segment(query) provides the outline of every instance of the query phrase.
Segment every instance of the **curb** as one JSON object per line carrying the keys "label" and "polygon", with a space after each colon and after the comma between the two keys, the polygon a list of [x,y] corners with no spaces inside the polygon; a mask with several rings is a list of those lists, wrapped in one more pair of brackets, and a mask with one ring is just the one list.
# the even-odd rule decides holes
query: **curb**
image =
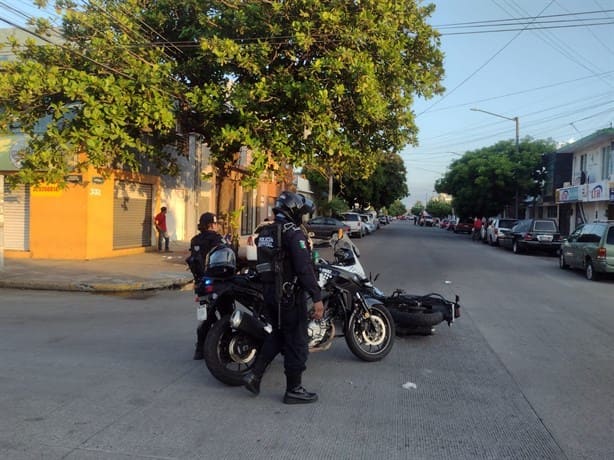
{"label": "curb", "polygon": [[118,282],[68,282],[38,281],[34,282],[19,280],[4,280],[0,281],[0,288],[5,288],[35,290],[67,291],[72,292],[117,292],[138,291],[172,289],[180,289],[193,282],[192,276],[188,277],[182,277],[159,280],[135,281],[128,282],[124,281]]}

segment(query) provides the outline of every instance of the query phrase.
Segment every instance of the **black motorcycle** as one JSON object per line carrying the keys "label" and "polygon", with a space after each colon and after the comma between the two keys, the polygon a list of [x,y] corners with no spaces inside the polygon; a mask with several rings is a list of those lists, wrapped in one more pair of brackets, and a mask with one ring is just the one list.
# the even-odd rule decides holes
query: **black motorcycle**
{"label": "black motorcycle", "polygon": [[[243,384],[243,378],[250,370],[267,334],[271,333],[272,327],[263,315],[264,303],[258,272],[248,271],[242,274],[232,276],[226,279],[204,278],[201,283],[199,301],[218,318],[208,331],[205,342],[204,357],[207,367],[215,378],[228,385],[238,386]],[[322,320],[311,320],[308,325],[308,345],[310,351],[321,351],[329,349],[335,337],[343,336],[351,352],[363,361],[377,361],[385,357],[391,350],[394,342],[395,332],[394,320],[387,309],[379,300],[363,295],[363,281],[356,274],[324,261],[320,261],[316,266],[323,292],[324,314]],[[306,301],[306,309],[311,307]]]}
{"label": "black motorcycle", "polygon": [[345,234],[338,238],[334,238],[330,241],[333,248],[336,265],[356,274],[360,279],[362,295],[385,305],[395,321],[397,335],[420,334],[424,335],[431,334],[434,326],[444,321],[449,325],[456,319],[460,317],[461,310],[458,294],[453,301],[449,300],[437,293],[431,293],[424,295],[409,294],[400,289],[395,290],[389,297],[373,284],[377,280],[378,274],[372,279],[366,276],[365,271],[359,259],[360,253],[357,247]]}

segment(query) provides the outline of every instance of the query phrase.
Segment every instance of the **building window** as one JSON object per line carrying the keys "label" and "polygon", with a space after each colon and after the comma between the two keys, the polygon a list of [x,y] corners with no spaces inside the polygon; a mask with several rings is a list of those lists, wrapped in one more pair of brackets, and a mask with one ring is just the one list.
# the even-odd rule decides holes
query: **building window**
{"label": "building window", "polygon": [[580,184],[585,184],[586,182],[587,158],[587,154],[584,154],[580,156]]}
{"label": "building window", "polygon": [[547,212],[547,217],[550,218],[556,218],[558,217],[557,212],[557,207],[555,206],[549,206],[546,208]]}

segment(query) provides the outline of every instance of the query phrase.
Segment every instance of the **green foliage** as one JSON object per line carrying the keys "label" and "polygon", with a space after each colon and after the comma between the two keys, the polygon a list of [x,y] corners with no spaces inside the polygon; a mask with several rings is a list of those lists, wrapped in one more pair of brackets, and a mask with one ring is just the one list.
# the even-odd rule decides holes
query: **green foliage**
{"label": "green foliage", "polygon": [[419,201],[417,201],[411,209],[410,212],[414,215],[419,215],[425,208],[425,206]]}
{"label": "green foliage", "polygon": [[453,162],[444,177],[436,182],[435,187],[436,191],[451,194],[453,198],[453,206],[458,216],[494,216],[501,212],[505,206],[513,205],[517,194],[522,199],[527,194],[533,193],[535,189],[534,172],[541,164],[542,155],[555,150],[555,143],[550,140],[534,140],[526,138],[521,141],[517,154],[514,141],[502,141],[492,146],[468,152],[461,158]]}
{"label": "green foliage", "polygon": [[[402,158],[395,153],[378,160],[374,171],[367,178],[353,178],[349,175],[343,177],[341,181],[335,181],[333,185],[333,193],[340,195],[352,204],[356,201],[364,207],[369,205],[375,209],[385,208],[397,200],[408,196],[408,189],[406,181],[406,169]],[[311,168],[305,168],[305,173],[317,197],[328,197],[328,178]]]}
{"label": "green foliage", "polygon": [[317,209],[319,210],[319,214],[322,215],[334,216],[342,213],[350,209],[346,201],[341,198],[337,197],[333,197],[331,201],[324,200],[317,205]]}
{"label": "green foliage", "polygon": [[452,205],[442,200],[433,199],[428,202],[426,206],[426,210],[431,216],[443,218],[452,214]]}
{"label": "green foliage", "polygon": [[407,210],[405,205],[399,200],[396,200],[392,203],[391,203],[388,209],[389,215],[396,216],[403,215],[407,213]]}
{"label": "green foliage", "polygon": [[[0,74],[0,105],[7,108],[4,121],[17,117],[34,140],[23,174],[35,173],[56,180],[69,169],[75,152],[87,151],[87,162],[98,167],[120,166],[135,169],[144,155],[158,161],[159,166],[169,164],[159,148],[173,138],[176,117],[183,132],[198,132],[205,137],[220,175],[227,174],[241,145],[253,151],[252,177],[269,168],[271,154],[277,164],[315,165],[339,178],[367,178],[381,161],[415,141],[417,132],[411,107],[416,96],[427,98],[442,92],[443,60],[437,32],[426,22],[435,7],[413,0],[348,2],[344,0],[263,1],[259,0],[178,1],[162,0],[145,4],[136,0],[94,0],[79,4],[58,0],[54,4],[64,17],[62,46],[29,46],[22,52],[15,48],[19,58]],[[71,120],[38,136],[33,135],[36,121],[52,109],[56,122],[71,102],[77,102]],[[387,204],[388,196],[373,195],[370,200]]]}
{"label": "green foliage", "polygon": [[[61,45],[26,43],[23,47],[13,40],[12,45],[18,60],[4,63],[0,77],[0,123],[5,126],[17,120],[30,141],[28,152],[25,156],[19,179],[24,182],[38,182],[42,181],[62,183],[67,173],[89,164],[103,171],[112,167],[136,169],[141,159],[149,157],[164,165],[163,155],[154,146],[156,141],[168,135],[175,126],[174,94],[179,94],[177,82],[170,78],[172,67],[162,52],[154,47],[147,47],[134,51],[134,36],[140,36],[139,28],[132,16],[137,4],[133,0],[120,3],[110,2],[104,5],[105,14],[99,13],[100,3],[92,2],[86,11],[67,7],[64,11],[63,39]],[[55,36],[44,21],[39,21],[37,28],[39,34]],[[89,153],[84,163],[76,156],[84,151]]]}

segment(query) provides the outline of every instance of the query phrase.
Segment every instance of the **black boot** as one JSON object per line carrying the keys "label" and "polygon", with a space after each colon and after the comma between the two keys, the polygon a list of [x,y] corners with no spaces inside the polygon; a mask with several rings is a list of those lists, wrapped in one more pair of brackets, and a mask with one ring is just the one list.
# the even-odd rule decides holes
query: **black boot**
{"label": "black boot", "polygon": [[243,379],[244,385],[246,389],[256,396],[260,394],[260,385],[262,376],[259,376],[252,372],[249,372]]}
{"label": "black boot", "polygon": [[204,359],[204,343],[198,343],[197,341],[193,357],[193,360],[200,360]]}
{"label": "black boot", "polygon": [[261,354],[257,357],[252,369],[249,373],[245,375],[243,379],[244,387],[249,391],[256,396],[260,394],[260,384],[263,376],[269,363],[265,361]]}
{"label": "black boot", "polygon": [[308,392],[301,384],[302,375],[300,373],[296,374],[286,374],[286,379],[287,383],[286,390],[283,400],[284,404],[306,404],[315,402],[319,399],[316,393]]}

